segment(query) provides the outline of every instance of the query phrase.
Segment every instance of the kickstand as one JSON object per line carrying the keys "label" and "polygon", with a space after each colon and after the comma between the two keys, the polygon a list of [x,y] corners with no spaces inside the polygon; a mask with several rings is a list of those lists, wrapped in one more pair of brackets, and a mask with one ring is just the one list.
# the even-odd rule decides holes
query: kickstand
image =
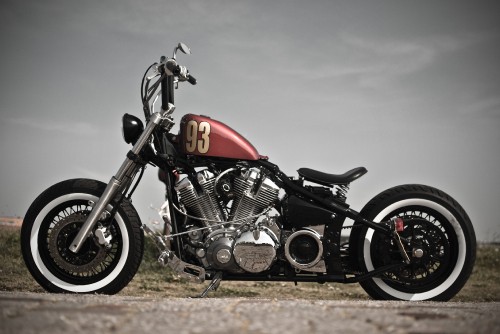
{"label": "kickstand", "polygon": [[222,279],[222,272],[220,271],[216,273],[213,278],[209,285],[207,286],[199,296],[195,296],[194,298],[202,298],[206,297],[209,292],[212,291],[216,291],[219,286]]}

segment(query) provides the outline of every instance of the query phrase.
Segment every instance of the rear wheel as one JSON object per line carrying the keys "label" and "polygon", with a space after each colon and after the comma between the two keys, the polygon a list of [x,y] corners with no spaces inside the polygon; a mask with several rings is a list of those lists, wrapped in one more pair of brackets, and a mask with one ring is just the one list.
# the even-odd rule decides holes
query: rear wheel
{"label": "rear wheel", "polygon": [[[94,229],[100,228],[110,240],[107,247],[94,236],[87,238],[78,253],[71,252],[68,247],[78,233],[91,210],[90,202],[97,202],[106,185],[98,181],[83,179],[76,179],[61,182],[47,189],[33,202],[24,219],[21,232],[21,244],[24,260],[29,270],[38,283],[48,291],[53,292],[96,293],[114,294],[124,288],[134,276],[141,262],[143,253],[143,235],[138,214],[127,200],[117,207],[116,214],[109,222],[97,225]],[[114,206],[108,205],[107,209],[110,213]]]}
{"label": "rear wheel", "polygon": [[[443,192],[431,187],[418,185],[405,185],[389,189],[376,196],[361,211],[361,216],[376,222],[387,221],[393,218],[403,218],[405,222],[404,230],[399,233],[411,263],[400,268],[386,273],[378,277],[362,281],[361,285],[370,296],[377,299],[422,300],[449,300],[464,286],[472,271],[475,260],[476,244],[474,230],[469,218],[461,206],[449,196]],[[401,262],[402,257],[396,244],[392,238],[357,223],[350,238],[351,255],[361,271],[370,271],[391,264]]]}

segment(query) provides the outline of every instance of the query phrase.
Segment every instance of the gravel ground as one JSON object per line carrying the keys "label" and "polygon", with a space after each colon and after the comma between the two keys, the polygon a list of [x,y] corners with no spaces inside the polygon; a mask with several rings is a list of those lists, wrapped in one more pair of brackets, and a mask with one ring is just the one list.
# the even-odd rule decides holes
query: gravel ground
{"label": "gravel ground", "polygon": [[121,296],[42,294],[32,293],[0,292],[0,333],[133,333],[161,332],[178,333],[320,333],[475,333],[500,333],[500,303],[453,303],[314,300],[287,300],[247,298],[215,298],[197,299],[181,298],[161,299]]}

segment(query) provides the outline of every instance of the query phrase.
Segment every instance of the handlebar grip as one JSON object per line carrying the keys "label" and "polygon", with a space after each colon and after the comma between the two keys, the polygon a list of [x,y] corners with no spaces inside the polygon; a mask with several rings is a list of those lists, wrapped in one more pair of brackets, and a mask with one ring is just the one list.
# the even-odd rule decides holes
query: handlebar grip
{"label": "handlebar grip", "polygon": [[197,83],[196,77],[195,79],[192,75],[188,75],[187,80],[187,81],[193,85],[196,85]]}

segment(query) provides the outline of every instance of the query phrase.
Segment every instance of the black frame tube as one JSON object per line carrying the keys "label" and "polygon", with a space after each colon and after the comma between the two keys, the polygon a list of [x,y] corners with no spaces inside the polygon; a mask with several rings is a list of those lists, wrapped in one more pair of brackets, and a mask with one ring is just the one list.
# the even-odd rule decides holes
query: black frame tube
{"label": "black frame tube", "polygon": [[323,283],[328,282],[351,283],[358,283],[389,271],[397,269],[406,265],[402,262],[400,263],[392,264],[381,267],[360,275],[358,275],[351,277],[347,277],[344,275],[335,275],[330,274],[326,275],[317,275],[313,274],[309,275],[289,276],[269,275],[246,275],[248,274],[239,275],[227,273],[223,273],[222,279],[230,281],[270,281],[293,282],[312,282]]}
{"label": "black frame tube", "polygon": [[316,195],[296,184],[285,174],[281,171],[277,165],[265,160],[259,160],[259,164],[275,173],[276,176],[282,181],[286,188],[287,188],[306,197],[311,199],[323,207],[336,213],[340,214],[357,222],[359,222],[377,231],[391,236],[392,232],[388,226],[381,225],[363,218],[357,211],[350,209],[348,204],[339,201],[331,200],[326,200]]}

